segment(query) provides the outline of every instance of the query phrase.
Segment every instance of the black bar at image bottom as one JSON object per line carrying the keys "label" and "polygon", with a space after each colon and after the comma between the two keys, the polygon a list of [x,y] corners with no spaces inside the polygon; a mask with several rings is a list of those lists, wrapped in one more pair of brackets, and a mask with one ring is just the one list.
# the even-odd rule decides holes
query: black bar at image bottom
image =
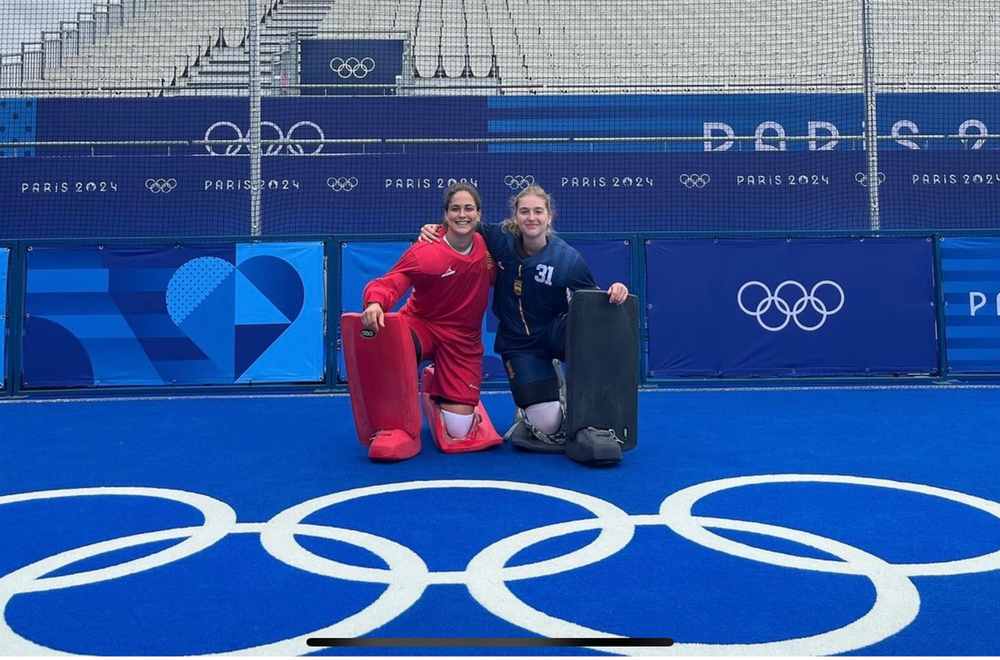
{"label": "black bar at image bottom", "polygon": [[307,639],[307,645],[313,647],[668,647],[673,645],[673,640],[669,638],[637,638],[615,637],[581,638],[324,638],[316,637]]}

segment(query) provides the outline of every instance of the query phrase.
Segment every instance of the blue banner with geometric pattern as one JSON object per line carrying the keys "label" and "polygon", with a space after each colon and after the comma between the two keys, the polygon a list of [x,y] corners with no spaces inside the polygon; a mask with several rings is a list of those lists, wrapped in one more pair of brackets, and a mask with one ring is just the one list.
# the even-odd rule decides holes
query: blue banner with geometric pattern
{"label": "blue banner with geometric pattern", "polygon": [[315,242],[116,246],[34,246],[27,251],[23,385],[26,389],[99,386],[218,385],[323,381],[323,332],[324,288],[323,243]]}
{"label": "blue banner with geometric pattern", "polygon": [[949,373],[1000,373],[1000,237],[943,237],[940,242],[941,278],[944,297],[945,339]]}

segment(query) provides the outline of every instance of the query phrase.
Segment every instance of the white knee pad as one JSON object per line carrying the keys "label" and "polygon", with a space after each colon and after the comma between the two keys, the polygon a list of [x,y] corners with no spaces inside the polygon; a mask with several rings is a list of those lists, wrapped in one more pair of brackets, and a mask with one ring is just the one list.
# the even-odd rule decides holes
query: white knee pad
{"label": "white knee pad", "polygon": [[550,401],[528,406],[525,410],[525,415],[529,423],[537,430],[548,435],[554,434],[561,429],[563,421],[563,415],[561,406],[559,401]]}
{"label": "white knee pad", "polygon": [[472,426],[474,415],[470,414],[465,415],[451,412],[445,410],[441,410],[448,435],[452,438],[461,439],[467,436]]}

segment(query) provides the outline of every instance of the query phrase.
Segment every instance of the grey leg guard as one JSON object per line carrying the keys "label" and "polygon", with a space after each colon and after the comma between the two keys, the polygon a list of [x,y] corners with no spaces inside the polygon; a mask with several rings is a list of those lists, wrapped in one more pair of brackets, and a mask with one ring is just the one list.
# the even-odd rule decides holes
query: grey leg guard
{"label": "grey leg guard", "polygon": [[561,428],[553,434],[546,434],[535,428],[527,421],[524,410],[520,408],[516,408],[514,423],[504,436],[504,442],[510,441],[516,447],[523,450],[539,453],[564,453],[566,445],[566,380],[560,360],[554,359],[552,363],[559,383],[559,401],[563,418]]}
{"label": "grey leg guard", "polygon": [[568,417],[567,422],[567,456],[580,463],[591,465],[615,464],[622,460],[622,453],[636,447],[638,421],[639,327],[637,298],[630,294],[621,306],[609,304],[607,293],[599,291],[582,290],[576,292],[570,301],[566,330],[567,384]]}
{"label": "grey leg guard", "polygon": [[565,373],[561,364],[557,358],[552,361],[556,373],[559,386],[559,399],[564,417],[564,426],[567,407],[567,389]]}
{"label": "grey leg guard", "polygon": [[524,423],[525,415],[524,410],[518,407],[515,411],[514,421],[510,427],[503,436],[503,441],[506,442],[513,441],[514,437],[523,434],[526,430]]}

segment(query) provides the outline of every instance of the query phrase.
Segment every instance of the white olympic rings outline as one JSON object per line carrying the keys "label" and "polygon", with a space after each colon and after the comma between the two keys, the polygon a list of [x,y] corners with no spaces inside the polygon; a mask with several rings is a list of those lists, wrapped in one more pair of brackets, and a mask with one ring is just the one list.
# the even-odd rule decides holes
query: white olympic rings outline
{"label": "white olympic rings outline", "polygon": [[705,172],[701,174],[683,174],[679,175],[679,182],[687,188],[689,189],[696,188],[703,188],[709,184],[711,180],[711,176]]}
{"label": "white olympic rings outline", "polygon": [[176,187],[178,183],[176,179],[172,178],[167,179],[163,178],[148,178],[145,182],[145,186],[152,194],[167,194],[173,191]]}
{"label": "white olympic rings outline", "polygon": [[[15,595],[79,586],[131,575],[189,557],[234,533],[257,533],[266,552],[291,566],[320,576],[387,585],[386,591],[359,612],[322,629],[280,641],[216,655],[293,655],[316,651],[306,643],[310,637],[359,637],[379,628],[412,606],[430,585],[466,585],[471,596],[492,614],[534,633],[551,638],[584,637],[623,637],[557,618],[534,609],[511,592],[506,582],[548,576],[600,562],[629,545],[637,526],[663,527],[698,545],[739,558],[797,570],[867,577],[875,588],[875,602],[866,614],[841,628],[801,638],[744,644],[674,643],[669,653],[684,655],[828,655],[858,650],[887,639],[912,623],[920,609],[920,596],[910,577],[958,575],[1000,570],[1000,549],[972,557],[935,562],[893,564],[856,547],[804,531],[764,523],[693,515],[694,506],[707,496],[733,489],[765,484],[830,483],[898,490],[943,499],[982,511],[1000,521],[1000,503],[944,488],[879,478],[816,474],[773,474],[725,478],[690,486],[665,497],[655,514],[629,514],[613,504],[589,495],[552,486],[493,480],[432,480],[368,486],[318,497],[286,509],[264,523],[238,523],[233,508],[209,496],[170,489],[135,487],[105,487],[56,490],[0,496],[0,505],[80,496],[109,495],[159,498],[190,505],[204,515],[203,525],[135,534],[64,551],[0,576],[0,648],[12,655],[67,654],[32,642],[13,631],[6,620],[7,605]],[[444,488],[496,489],[541,495],[574,504],[594,514],[593,518],[567,521],[526,530],[504,538],[481,550],[461,571],[430,571],[419,555],[390,539],[361,531],[302,522],[310,515],[337,504],[380,494]],[[388,569],[349,565],[313,553],[299,544],[295,536],[312,536],[354,545],[379,556]],[[590,529],[599,533],[590,543],[564,555],[520,565],[508,565],[511,559],[535,544]],[[58,572],[71,564],[110,552],[178,538],[181,543],[120,564],[68,574]],[[787,540],[838,557],[840,561],[765,550],[716,534],[709,529],[732,530]],[[598,647],[593,649],[615,654],[642,656],[664,655],[666,647]]]}
{"label": "white olympic rings outline", "polygon": [[[207,152],[214,156],[232,156],[241,152],[248,138],[237,124],[227,121],[220,121],[211,125],[205,132],[204,140],[209,143],[205,145]],[[268,121],[261,121],[261,139],[268,139],[263,134],[264,127],[268,127],[274,130],[278,136],[278,140],[292,140],[296,130],[306,127],[314,129],[318,133],[316,137],[306,138],[312,140],[325,140],[325,134],[319,125],[312,121],[304,120],[292,125],[287,134],[275,123]],[[288,154],[299,155],[316,155],[322,152],[324,144],[313,144],[313,151],[306,153],[304,145],[299,144],[268,144],[262,155],[275,155],[286,149]],[[221,127],[229,127],[235,132],[236,136],[233,140],[225,145],[225,151],[221,153],[215,151],[217,137],[213,140],[212,133]]]}
{"label": "white olympic rings outline", "polygon": [[[760,281],[749,281],[743,284],[738,291],[737,300],[740,309],[749,316],[755,317],[762,328],[771,332],[777,332],[783,329],[793,320],[798,327],[805,331],[815,331],[824,325],[828,317],[840,311],[844,306],[846,299],[843,289],[839,284],[831,280],[821,280],[808,291],[799,281],[787,280],[778,285],[772,293],[769,287]],[[751,286],[760,286],[764,291],[764,296],[753,311],[747,308],[743,300],[744,291]],[[831,309],[815,294],[823,286],[833,286],[839,294],[839,303]],[[778,326],[767,325],[762,316],[769,311],[772,305],[781,313],[785,315],[784,321]],[[819,321],[811,326],[801,323],[798,315],[805,310],[808,304],[820,315]],[[791,306],[781,296],[781,290],[788,285],[800,289],[801,295]]]}
{"label": "white olympic rings outline", "polygon": [[372,57],[364,57],[360,59],[356,57],[351,57],[345,58],[335,57],[330,60],[329,66],[331,70],[343,79],[347,79],[353,77],[360,79],[364,78],[375,69],[376,63]]}
{"label": "white olympic rings outline", "polygon": [[[864,187],[868,187],[868,181],[869,177],[867,173],[857,172],[855,175],[855,179],[858,183]],[[886,174],[880,171],[876,175],[877,185],[880,185],[885,182],[886,178]]]}
{"label": "white olympic rings outline", "polygon": [[359,183],[358,177],[329,177],[326,181],[326,185],[335,192],[351,192]]}
{"label": "white olympic rings outline", "polygon": [[513,190],[518,190],[526,188],[535,183],[534,175],[507,175],[504,179],[504,183]]}

